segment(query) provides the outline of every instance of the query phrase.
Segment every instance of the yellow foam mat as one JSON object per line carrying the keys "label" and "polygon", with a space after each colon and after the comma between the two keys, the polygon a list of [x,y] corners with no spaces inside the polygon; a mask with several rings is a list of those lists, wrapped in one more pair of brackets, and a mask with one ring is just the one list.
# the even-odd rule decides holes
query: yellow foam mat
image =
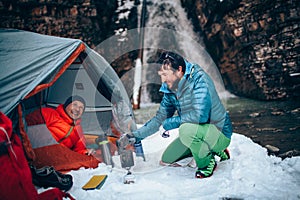
{"label": "yellow foam mat", "polygon": [[103,185],[107,178],[107,175],[94,175],[82,188],[82,189],[87,190],[100,189]]}

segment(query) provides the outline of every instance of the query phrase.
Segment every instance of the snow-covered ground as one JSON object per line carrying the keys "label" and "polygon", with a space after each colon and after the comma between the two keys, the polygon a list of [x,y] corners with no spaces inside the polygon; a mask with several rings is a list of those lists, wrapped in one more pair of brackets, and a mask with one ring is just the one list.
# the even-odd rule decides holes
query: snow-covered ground
{"label": "snow-covered ground", "polygon": [[[300,157],[288,158],[282,161],[280,158],[267,155],[267,150],[255,143],[251,139],[239,134],[233,134],[232,141],[229,147],[231,154],[231,159],[223,162],[218,162],[218,166],[212,177],[204,179],[194,179],[195,169],[189,166],[183,167],[163,167],[158,164],[161,155],[166,146],[178,135],[178,129],[171,131],[171,137],[167,138],[162,138],[159,133],[153,135],[142,141],[146,158],[145,162],[139,157],[135,157],[135,165],[132,170],[136,179],[134,184],[123,184],[123,177],[127,172],[120,167],[120,163],[118,155],[113,157],[115,164],[114,168],[111,168],[102,163],[95,169],[81,169],[69,172],[73,177],[74,184],[69,193],[78,200],[114,199],[121,200],[127,199],[129,200],[160,199],[234,199],[268,199],[272,200],[277,199],[300,199]],[[101,190],[92,190],[86,191],[81,188],[93,175],[100,175],[103,174],[109,175]],[[45,189],[39,189],[40,192]]]}

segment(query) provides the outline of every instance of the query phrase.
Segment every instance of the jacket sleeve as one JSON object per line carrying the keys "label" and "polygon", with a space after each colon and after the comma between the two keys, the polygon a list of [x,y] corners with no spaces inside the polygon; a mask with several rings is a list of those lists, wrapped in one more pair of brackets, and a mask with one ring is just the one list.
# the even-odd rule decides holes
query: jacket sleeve
{"label": "jacket sleeve", "polygon": [[63,138],[66,133],[68,132],[69,128],[69,127],[64,126],[64,122],[63,124],[59,115],[55,109],[44,107],[46,108],[42,108],[42,114],[45,121],[47,127],[56,141],[58,141],[62,138]]}
{"label": "jacket sleeve", "polygon": [[160,126],[161,126],[163,121],[167,118],[172,117],[175,112],[175,108],[170,101],[169,94],[165,94],[162,100],[159,108],[155,116],[150,120],[146,123],[145,123],[143,127],[140,128],[135,131],[133,131],[134,136],[140,140],[141,140],[153,134],[158,131]]}
{"label": "jacket sleeve", "polygon": [[178,128],[180,126],[181,122],[181,117],[179,116],[176,116],[168,118],[162,123],[164,124],[162,124],[164,129],[166,130],[170,130],[176,128]]}
{"label": "jacket sleeve", "polygon": [[78,140],[75,142],[73,148],[72,146],[72,150],[81,154],[86,154],[88,151],[85,144],[86,144],[82,129],[80,125],[77,125],[76,128],[77,133],[76,133],[78,136]]}
{"label": "jacket sleeve", "polygon": [[81,154],[85,154],[89,152],[88,151],[86,148],[85,143],[81,137],[81,140],[80,138],[74,146],[72,150]]}

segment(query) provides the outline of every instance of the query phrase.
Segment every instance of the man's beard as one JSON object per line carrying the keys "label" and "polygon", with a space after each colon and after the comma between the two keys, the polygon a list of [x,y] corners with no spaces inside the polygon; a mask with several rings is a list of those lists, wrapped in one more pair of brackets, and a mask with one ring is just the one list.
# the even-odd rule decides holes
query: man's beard
{"label": "man's beard", "polygon": [[175,90],[179,87],[178,86],[180,79],[176,79],[178,80],[174,81],[174,83],[173,83],[171,88],[169,89],[173,90]]}

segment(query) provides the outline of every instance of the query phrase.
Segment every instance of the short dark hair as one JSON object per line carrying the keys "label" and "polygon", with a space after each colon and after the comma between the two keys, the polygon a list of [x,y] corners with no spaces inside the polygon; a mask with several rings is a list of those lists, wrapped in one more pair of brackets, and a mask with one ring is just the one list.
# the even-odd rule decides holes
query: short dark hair
{"label": "short dark hair", "polygon": [[176,70],[178,70],[180,65],[181,67],[182,65],[182,70],[184,74],[186,67],[186,66],[185,62],[182,56],[173,52],[168,52],[170,51],[162,53],[160,57],[159,62],[160,63],[164,65],[170,64],[171,62],[171,67]]}

